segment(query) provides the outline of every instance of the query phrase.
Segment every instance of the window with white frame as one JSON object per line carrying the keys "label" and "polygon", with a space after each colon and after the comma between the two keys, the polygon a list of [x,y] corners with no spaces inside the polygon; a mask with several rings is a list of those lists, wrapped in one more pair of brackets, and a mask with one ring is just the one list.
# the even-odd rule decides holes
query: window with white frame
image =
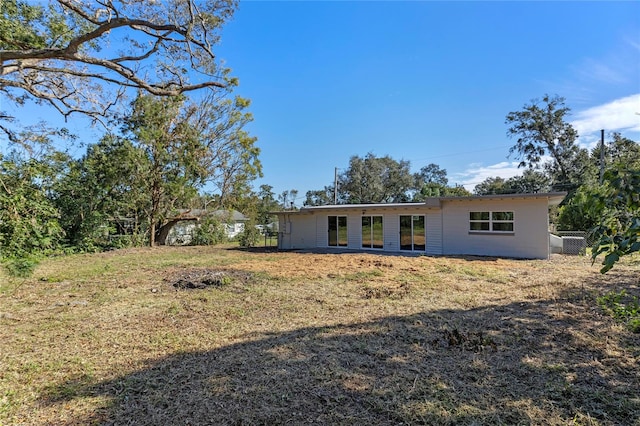
{"label": "window with white frame", "polygon": [[484,232],[507,233],[514,233],[514,211],[477,211],[469,213],[469,232]]}

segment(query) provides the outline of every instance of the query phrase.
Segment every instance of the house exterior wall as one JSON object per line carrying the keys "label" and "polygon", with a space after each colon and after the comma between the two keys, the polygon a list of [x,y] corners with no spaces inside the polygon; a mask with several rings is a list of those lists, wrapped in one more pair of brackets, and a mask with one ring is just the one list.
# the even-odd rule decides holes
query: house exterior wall
{"label": "house exterior wall", "polygon": [[278,223],[280,231],[279,234],[279,247],[283,249],[301,249],[318,247],[316,232],[316,216],[311,214],[299,215],[288,215],[279,216]]}
{"label": "house exterior wall", "polygon": [[[514,197],[483,199],[477,197],[441,199],[438,206],[431,205],[351,206],[337,206],[323,209],[319,208],[305,211],[279,214],[279,224],[280,234],[279,247],[283,249],[295,249],[334,248],[328,246],[328,216],[347,216],[347,249],[362,250],[362,234],[361,217],[366,216],[383,216],[383,252],[400,252],[400,215],[425,215],[426,248],[424,253],[430,255],[471,255],[547,259],[549,254],[548,211],[548,197],[527,196],[522,198]],[[513,212],[513,232],[470,232],[470,212],[486,212]]]}
{"label": "house exterior wall", "polygon": [[[547,203],[534,199],[514,199],[510,200],[495,200],[487,201],[477,200],[469,201],[459,200],[442,202],[442,233],[443,237],[442,254],[449,255],[475,255],[547,259],[549,254],[548,219],[548,210]],[[469,231],[469,215],[470,211],[514,211],[514,232],[502,234],[498,233],[474,233]]]}
{"label": "house exterior wall", "polygon": [[426,253],[433,255],[441,255],[442,253],[443,232],[442,225],[442,216],[441,211],[428,211],[426,217]]}
{"label": "house exterior wall", "polygon": [[399,251],[399,229],[400,231],[399,222],[399,215],[388,212],[383,216],[383,224],[384,246],[384,251],[395,252]]}

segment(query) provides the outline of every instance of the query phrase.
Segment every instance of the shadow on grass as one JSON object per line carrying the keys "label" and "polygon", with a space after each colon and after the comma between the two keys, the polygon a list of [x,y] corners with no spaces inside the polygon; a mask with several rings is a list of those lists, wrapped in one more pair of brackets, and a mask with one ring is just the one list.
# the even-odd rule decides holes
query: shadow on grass
{"label": "shadow on grass", "polygon": [[87,417],[69,419],[68,424],[118,424],[154,425],[185,424],[202,425],[291,424],[391,425],[404,424],[569,424],[631,425],[640,423],[640,381],[638,366],[640,337],[613,326],[609,318],[601,317],[587,294],[563,295],[564,300],[510,304],[466,310],[443,310],[404,316],[386,317],[375,321],[301,329],[284,333],[246,335],[241,343],[205,352],[182,353],[152,362],[147,368],[100,383],[91,383],[89,379],[62,383],[41,399],[43,403],[62,405],[77,398],[105,396],[111,405]]}

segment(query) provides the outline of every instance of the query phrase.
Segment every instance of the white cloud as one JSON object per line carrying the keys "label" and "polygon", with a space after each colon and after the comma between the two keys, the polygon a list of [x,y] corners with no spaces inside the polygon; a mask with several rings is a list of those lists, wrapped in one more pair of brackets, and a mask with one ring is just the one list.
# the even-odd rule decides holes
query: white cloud
{"label": "white cloud", "polygon": [[580,137],[579,143],[583,146],[589,147],[600,138],[600,130],[604,129],[606,133],[614,131],[620,132],[625,136],[631,132],[640,132],[640,93],[611,101],[605,104],[589,108],[576,114],[576,119],[571,122],[572,126],[577,130]]}
{"label": "white cloud", "polygon": [[518,168],[519,162],[515,161],[504,161],[499,163],[487,166],[484,166],[480,164],[472,164],[464,171],[453,175],[452,178],[468,190],[473,191],[474,187],[489,177],[494,177],[498,176],[505,179],[516,176],[521,175],[523,170]]}

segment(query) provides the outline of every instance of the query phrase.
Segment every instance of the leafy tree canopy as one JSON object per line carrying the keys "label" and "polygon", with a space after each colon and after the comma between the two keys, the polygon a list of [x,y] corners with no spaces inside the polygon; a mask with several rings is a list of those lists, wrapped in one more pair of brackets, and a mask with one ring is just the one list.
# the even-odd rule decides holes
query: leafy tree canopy
{"label": "leafy tree canopy", "polygon": [[356,156],[351,157],[348,169],[341,174],[338,179],[338,195],[341,202],[348,204],[398,202],[408,201],[408,192],[414,185],[414,179],[410,171],[410,162],[403,160],[397,161],[388,156],[378,157],[370,153],[363,158]]}
{"label": "leafy tree canopy", "polygon": [[551,161],[546,168],[548,173],[557,189],[571,189],[577,187],[582,181],[583,172],[582,168],[588,155],[585,149],[580,149],[576,141],[578,136],[577,132],[566,119],[570,112],[569,108],[564,105],[565,99],[561,97],[545,95],[541,101],[536,99],[525,105],[521,111],[510,112],[506,117],[506,123],[510,126],[507,132],[508,137],[516,138],[516,144],[509,149],[510,154],[515,154],[521,161],[519,167],[537,168],[542,167],[543,156],[551,156]]}
{"label": "leafy tree canopy", "polygon": [[507,194],[548,192],[550,189],[550,179],[544,173],[531,169],[526,169],[522,175],[513,177],[506,179],[499,177],[489,177],[475,187],[473,192],[477,195]]}
{"label": "leafy tree canopy", "polygon": [[598,238],[593,247],[592,258],[594,262],[600,254],[604,254],[601,271],[606,274],[622,257],[633,253],[640,252],[640,169],[631,169],[622,167],[606,171],[604,176],[605,182],[602,193],[594,201],[595,206],[600,208],[605,212],[600,222],[594,229],[593,234]]}

